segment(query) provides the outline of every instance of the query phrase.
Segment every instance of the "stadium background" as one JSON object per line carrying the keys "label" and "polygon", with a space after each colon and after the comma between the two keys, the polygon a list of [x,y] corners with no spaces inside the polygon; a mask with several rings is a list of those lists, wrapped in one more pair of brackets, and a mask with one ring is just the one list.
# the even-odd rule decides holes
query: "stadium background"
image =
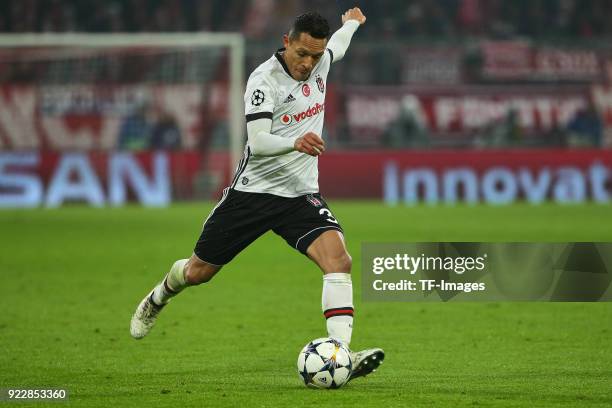
{"label": "stadium background", "polygon": [[[231,176],[227,118],[228,56],[222,51],[152,54],[142,50],[91,56],[64,50],[61,58],[43,48],[19,49],[0,47],[0,207],[0,269],[7,287],[0,327],[2,345],[0,387],[68,387],[77,406],[166,404],[228,406],[255,401],[261,406],[331,404],[419,406],[533,406],[608,406],[612,403],[609,334],[612,311],[608,304],[545,304],[511,303],[430,305],[361,303],[357,284],[356,348],[380,344],[390,357],[378,374],[333,396],[304,393],[293,374],[293,361],[302,343],[321,334],[323,320],[318,318],[320,279],[309,264],[269,233],[248,249],[208,287],[188,291],[167,310],[153,336],[138,344],[128,337],[127,323],[136,302],[175,259],[187,256],[202,222]],[[97,1],[23,0],[0,3],[0,32],[13,34],[54,33],[240,32],[244,35],[246,75],[281,45],[280,36],[299,12],[318,9],[337,29],[341,11],[359,4],[369,20],[356,34],[345,60],[332,66],[325,108],[325,136],[329,148],[320,161],[321,189],[346,229],[349,248],[355,259],[354,280],[359,281],[361,242],[444,241],[611,241],[612,147],[612,2],[605,0],[419,0],[401,1],[147,0]],[[291,320],[305,324],[288,328]]]}
{"label": "stadium background", "polygon": [[[330,198],[338,197],[437,202],[456,201],[506,203],[518,201],[610,201],[608,173],[611,157],[606,147],[612,145],[612,51],[607,41],[610,29],[605,19],[611,12],[607,1],[454,1],[361,3],[370,20],[358,33],[345,60],[332,68],[325,103],[326,139],[331,153],[321,159],[321,190]],[[228,55],[220,49],[154,53],[142,47],[89,55],[85,49],[52,53],[48,48],[3,48],[0,67],[1,95],[0,143],[6,166],[22,166],[38,175],[44,191],[16,203],[55,206],[73,200],[101,204],[89,194],[63,194],[51,201],[46,190],[61,166],[62,151],[91,153],[85,165],[93,167],[98,183],[111,189],[107,180],[108,154],[119,151],[138,153],[136,162],[150,172],[151,150],[166,150],[161,182],[172,186],[158,204],[167,204],[170,200],[215,199],[232,174],[228,161]],[[150,1],[97,2],[36,1],[4,2],[0,28],[9,33],[34,32],[157,32],[240,31],[246,39],[245,72],[249,72],[279,47],[280,37],[296,13],[312,8],[321,11],[337,29],[342,2],[260,1]],[[6,160],[6,153],[28,150],[42,153],[33,163]],[[102,192],[102,203],[115,202]],[[374,153],[381,150],[394,150],[392,155]],[[347,163],[363,162],[347,171]],[[5,195],[0,202],[7,206],[11,199]],[[83,167],[66,165],[77,172]]]}

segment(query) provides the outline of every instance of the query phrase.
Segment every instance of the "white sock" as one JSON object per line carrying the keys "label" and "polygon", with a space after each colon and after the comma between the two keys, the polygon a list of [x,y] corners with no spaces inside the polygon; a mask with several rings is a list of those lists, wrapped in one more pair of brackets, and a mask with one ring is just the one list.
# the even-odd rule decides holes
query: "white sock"
{"label": "white sock", "polygon": [[327,320],[327,326],[328,336],[339,340],[348,346],[351,340],[353,324],[353,296],[351,275],[347,273],[330,273],[323,276],[322,307],[324,315]]}
{"label": "white sock", "polygon": [[184,289],[187,285],[184,274],[184,270],[188,259],[182,259],[175,262],[162,282],[157,285],[154,290],[152,299],[154,303],[161,305],[166,303],[174,296]]}

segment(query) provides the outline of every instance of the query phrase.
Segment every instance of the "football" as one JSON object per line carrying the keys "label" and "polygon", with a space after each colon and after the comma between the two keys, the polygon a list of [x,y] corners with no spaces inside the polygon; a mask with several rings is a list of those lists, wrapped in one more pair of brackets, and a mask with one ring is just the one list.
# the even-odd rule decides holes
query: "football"
{"label": "football", "polygon": [[301,350],[298,357],[297,366],[298,372],[305,385],[313,388],[334,389],[339,388],[348,382],[352,371],[352,362],[349,350],[340,342],[331,338],[320,338],[311,341]]}

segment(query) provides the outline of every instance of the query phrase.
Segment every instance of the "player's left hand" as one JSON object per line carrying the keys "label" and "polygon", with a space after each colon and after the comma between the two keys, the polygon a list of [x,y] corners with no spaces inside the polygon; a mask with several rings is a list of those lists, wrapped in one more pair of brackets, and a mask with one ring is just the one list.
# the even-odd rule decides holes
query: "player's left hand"
{"label": "player's left hand", "polygon": [[364,24],[366,20],[365,16],[362,12],[359,7],[354,7],[354,8],[347,10],[342,16],[342,24],[349,20],[354,20],[358,21],[360,25]]}

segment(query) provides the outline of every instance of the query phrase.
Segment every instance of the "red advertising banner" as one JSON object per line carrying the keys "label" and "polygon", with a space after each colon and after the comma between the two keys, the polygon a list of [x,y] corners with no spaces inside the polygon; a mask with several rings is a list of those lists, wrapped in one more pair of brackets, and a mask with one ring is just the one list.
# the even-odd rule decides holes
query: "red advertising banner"
{"label": "red advertising banner", "polygon": [[[132,85],[104,87],[90,85],[66,86],[0,86],[0,151],[47,150],[112,151],[116,150],[141,151],[160,149],[177,150],[208,148],[211,139],[223,131],[223,126],[216,126],[227,117],[225,87],[221,84],[210,83],[206,86],[190,85]],[[382,146],[385,134],[398,118],[411,116],[430,138],[443,137],[464,146],[481,133],[489,133],[491,127],[499,126],[512,113],[525,138],[539,137],[544,139],[551,130],[564,127],[593,100],[606,109],[609,89],[597,85],[592,88],[581,86],[504,86],[372,87],[345,87],[339,95],[330,85],[326,105],[326,125],[332,132],[345,121],[348,126],[351,145]]]}
{"label": "red advertising banner", "polygon": [[400,88],[366,87],[353,87],[345,89],[346,109],[346,116],[353,138],[365,145],[377,145],[381,136],[397,118],[403,115],[411,115],[432,134],[461,135],[483,129],[503,120],[512,112],[516,113],[518,124],[526,134],[545,133],[555,127],[564,127],[577,113],[588,105],[590,98],[589,89],[581,86],[547,87],[457,86],[459,87],[410,87]]}
{"label": "red advertising banner", "polygon": [[136,150],[193,148],[197,146],[204,127],[210,122],[226,116],[227,97],[224,93],[224,86],[211,83],[205,87],[197,85],[129,85],[103,86],[87,85],[59,86],[5,85],[0,87],[0,150],[44,149],[49,150],[108,150],[119,149]]}
{"label": "red advertising banner", "polygon": [[531,149],[527,150],[455,151],[394,151],[325,153],[320,160],[320,187],[323,194],[330,197],[383,199],[390,204],[402,203],[413,204],[422,202],[427,203],[482,202],[496,204],[506,204],[522,200],[535,204],[546,201],[561,202],[610,202],[612,195],[612,150],[541,150]]}
{"label": "red advertising banner", "polygon": [[0,207],[58,207],[67,203],[83,203],[93,206],[120,206],[132,200],[146,206],[165,206],[174,200],[209,199],[217,196],[230,179],[229,158],[227,153],[212,153],[205,155],[197,151],[125,153],[121,152],[73,153],[33,152],[0,153]]}
{"label": "red advertising banner", "polygon": [[[350,198],[383,200],[390,204],[477,202],[503,204],[524,201],[534,204],[550,201],[564,203],[593,202],[610,202],[612,197],[612,150],[517,150],[451,151],[414,151],[326,152],[319,161],[320,191],[328,198]],[[198,152],[161,152],[125,153],[54,153],[22,152],[0,153],[0,207],[55,207],[74,202],[97,206],[118,206],[133,201],[149,206],[164,206],[173,201],[199,199],[218,199],[220,192],[231,181],[227,153],[213,153],[205,156]]]}
{"label": "red advertising banner", "polygon": [[483,56],[483,64],[482,73],[485,78],[510,79],[524,78],[528,76],[532,66],[531,49],[528,43],[521,41],[508,41],[506,42],[485,42],[481,45],[481,49]]}

